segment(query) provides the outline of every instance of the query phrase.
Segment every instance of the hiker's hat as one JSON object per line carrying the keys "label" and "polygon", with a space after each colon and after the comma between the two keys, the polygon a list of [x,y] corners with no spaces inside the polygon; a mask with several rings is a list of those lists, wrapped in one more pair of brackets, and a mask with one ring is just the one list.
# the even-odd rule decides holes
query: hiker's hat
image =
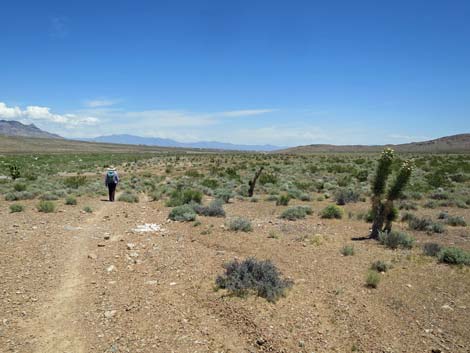
{"label": "hiker's hat", "polygon": [[113,166],[109,166],[107,170],[110,171],[116,171],[115,167]]}

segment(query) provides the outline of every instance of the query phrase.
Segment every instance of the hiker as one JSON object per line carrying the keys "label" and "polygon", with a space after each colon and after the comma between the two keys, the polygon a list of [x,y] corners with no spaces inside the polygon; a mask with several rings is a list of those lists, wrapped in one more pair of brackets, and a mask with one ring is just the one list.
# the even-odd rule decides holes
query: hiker
{"label": "hiker", "polygon": [[108,188],[109,194],[109,201],[114,203],[115,199],[115,195],[116,187],[119,181],[119,177],[117,172],[115,168],[111,165],[107,170],[105,177],[105,184]]}

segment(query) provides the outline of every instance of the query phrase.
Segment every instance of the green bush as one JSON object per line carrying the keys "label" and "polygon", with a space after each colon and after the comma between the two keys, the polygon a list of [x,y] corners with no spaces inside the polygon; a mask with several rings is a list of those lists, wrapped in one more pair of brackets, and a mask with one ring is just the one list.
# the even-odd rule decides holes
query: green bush
{"label": "green bush", "polygon": [[174,207],[171,211],[168,218],[174,221],[193,221],[195,220],[197,215],[196,214],[195,210],[190,205],[187,204]]}
{"label": "green bush", "polygon": [[407,249],[412,249],[414,242],[414,238],[403,232],[392,231],[390,232],[379,232],[379,242],[387,247],[391,249],[396,249],[400,247]]}
{"label": "green bush", "polygon": [[39,198],[40,200],[51,201],[55,201],[59,199],[60,198],[56,195],[52,193],[44,193],[46,194],[42,194]]}
{"label": "green bush", "polygon": [[310,207],[306,206],[294,206],[296,207],[291,207],[283,211],[281,215],[280,214],[280,218],[290,220],[304,219],[306,216],[312,214],[312,210]]}
{"label": "green bush", "polygon": [[169,200],[165,203],[169,207],[173,207],[191,203],[196,203],[200,204],[202,200],[202,192],[198,190],[188,189],[177,189],[172,192]]}
{"label": "green bush", "polygon": [[25,191],[27,187],[28,186],[24,183],[15,183],[14,186],[14,190],[18,192]]}
{"label": "green bush", "polygon": [[446,223],[451,226],[463,226],[465,227],[467,225],[463,217],[459,216],[448,216]]}
{"label": "green bush", "polygon": [[139,197],[135,194],[131,192],[127,191],[125,191],[118,197],[118,201],[122,202],[133,203],[138,203],[139,201]]}
{"label": "green bush", "polygon": [[266,173],[266,172],[262,174],[261,175],[259,178],[259,182],[261,185],[272,184],[276,184],[278,181],[278,179],[276,175],[270,173]]}
{"label": "green bush", "polygon": [[51,213],[55,212],[56,206],[54,202],[46,200],[42,200],[37,204],[37,208],[39,212],[50,213]]}
{"label": "green bush", "polygon": [[330,205],[328,206],[322,210],[320,214],[321,218],[331,219],[335,218],[336,219],[341,219],[343,215],[343,213],[342,209],[335,205]]}
{"label": "green bush", "polygon": [[336,191],[334,195],[334,199],[337,205],[345,205],[345,204],[353,202],[353,203],[358,201],[361,195],[352,189],[342,188]]}
{"label": "green bush", "polygon": [[225,212],[222,205],[224,204],[223,200],[217,199],[211,202],[208,206],[204,206],[196,204],[193,207],[195,211],[198,215],[201,215],[211,217],[225,217]]}
{"label": "green bush", "polygon": [[231,219],[227,222],[228,228],[232,231],[239,231],[248,232],[252,230],[252,226],[250,221],[249,220],[242,217],[236,217]]}
{"label": "green bush", "polygon": [[212,189],[216,189],[218,187],[219,183],[217,180],[213,179],[204,179],[201,183],[202,186]]}
{"label": "green bush", "polygon": [[378,272],[371,270],[369,270],[367,275],[366,278],[366,285],[369,287],[373,288],[377,288],[378,285],[380,281],[380,275]]}
{"label": "green bush", "polygon": [[224,203],[228,203],[231,197],[233,196],[231,191],[227,189],[219,189],[215,190],[214,194],[217,199],[220,199],[224,201]]}
{"label": "green bush", "polygon": [[71,196],[68,196],[65,201],[65,204],[68,205],[77,205],[77,201],[75,197]]}
{"label": "green bush", "polygon": [[345,256],[351,256],[355,254],[355,250],[353,245],[345,245],[341,250],[341,254]]}
{"label": "green bush", "polygon": [[216,279],[215,283],[217,289],[226,289],[233,295],[244,297],[249,293],[253,292],[271,302],[275,302],[281,297],[285,296],[286,290],[292,286],[292,281],[283,279],[280,272],[272,262],[268,260],[264,261],[259,261],[253,258],[249,258],[241,262],[237,260],[232,261],[224,265],[225,271],[224,275],[219,275]]}
{"label": "green bush", "polygon": [[85,206],[83,209],[84,212],[88,213],[92,213],[93,211],[91,207],[89,206]]}
{"label": "green bush", "polygon": [[408,219],[408,222],[409,228],[413,230],[424,231],[431,233],[442,233],[446,230],[442,224],[434,222],[429,218],[420,218],[413,216]]}
{"label": "green bush", "polygon": [[470,265],[470,252],[464,250],[456,247],[446,247],[441,250],[437,255],[439,262],[450,264],[463,265]]}
{"label": "green bush", "polygon": [[9,206],[9,208],[11,213],[23,212],[25,208],[24,207],[23,205],[19,204],[13,204]]}
{"label": "green bush", "polygon": [[66,177],[64,180],[64,184],[65,186],[70,188],[77,189],[81,186],[85,185],[86,183],[86,178],[85,176],[77,175],[79,176],[74,176]]}
{"label": "green bush", "polygon": [[435,243],[425,243],[423,246],[423,252],[426,256],[430,256],[434,257],[438,256],[438,255],[442,248],[439,244]]}
{"label": "green bush", "polygon": [[7,193],[5,196],[5,200],[8,201],[13,201],[28,200],[33,199],[35,198],[35,194],[31,192],[25,191],[21,191],[23,192],[19,192]]}
{"label": "green bush", "polygon": [[290,196],[286,194],[283,194],[279,196],[276,202],[276,205],[279,206],[287,206],[291,198]]}
{"label": "green bush", "polygon": [[381,260],[377,260],[371,264],[371,270],[373,270],[379,272],[386,272],[391,268],[391,264],[387,262]]}

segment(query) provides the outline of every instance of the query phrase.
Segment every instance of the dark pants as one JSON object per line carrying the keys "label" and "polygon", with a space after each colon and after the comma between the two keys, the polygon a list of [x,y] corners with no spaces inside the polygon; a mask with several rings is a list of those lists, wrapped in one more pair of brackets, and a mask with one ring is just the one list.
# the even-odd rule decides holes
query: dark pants
{"label": "dark pants", "polygon": [[118,184],[113,183],[109,183],[111,184],[108,184],[109,197],[109,201],[113,202],[114,200],[115,202],[115,197],[116,185]]}

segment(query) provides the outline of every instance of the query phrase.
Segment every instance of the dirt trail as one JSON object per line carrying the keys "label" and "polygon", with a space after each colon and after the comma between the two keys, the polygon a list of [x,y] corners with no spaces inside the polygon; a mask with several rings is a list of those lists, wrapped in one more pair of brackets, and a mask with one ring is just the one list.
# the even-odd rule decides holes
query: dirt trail
{"label": "dirt trail", "polygon": [[62,275],[61,280],[49,295],[50,300],[41,306],[36,325],[31,325],[31,334],[37,337],[36,348],[35,352],[40,353],[52,352],[61,353],[85,353],[89,351],[83,338],[87,336],[87,332],[83,332],[81,324],[83,310],[83,301],[85,294],[85,284],[91,281],[92,272],[87,270],[87,258],[92,241],[97,229],[97,225],[102,217],[112,212],[116,204],[106,204],[107,208],[102,206],[89,218],[81,225],[75,228],[63,252],[61,261]]}

